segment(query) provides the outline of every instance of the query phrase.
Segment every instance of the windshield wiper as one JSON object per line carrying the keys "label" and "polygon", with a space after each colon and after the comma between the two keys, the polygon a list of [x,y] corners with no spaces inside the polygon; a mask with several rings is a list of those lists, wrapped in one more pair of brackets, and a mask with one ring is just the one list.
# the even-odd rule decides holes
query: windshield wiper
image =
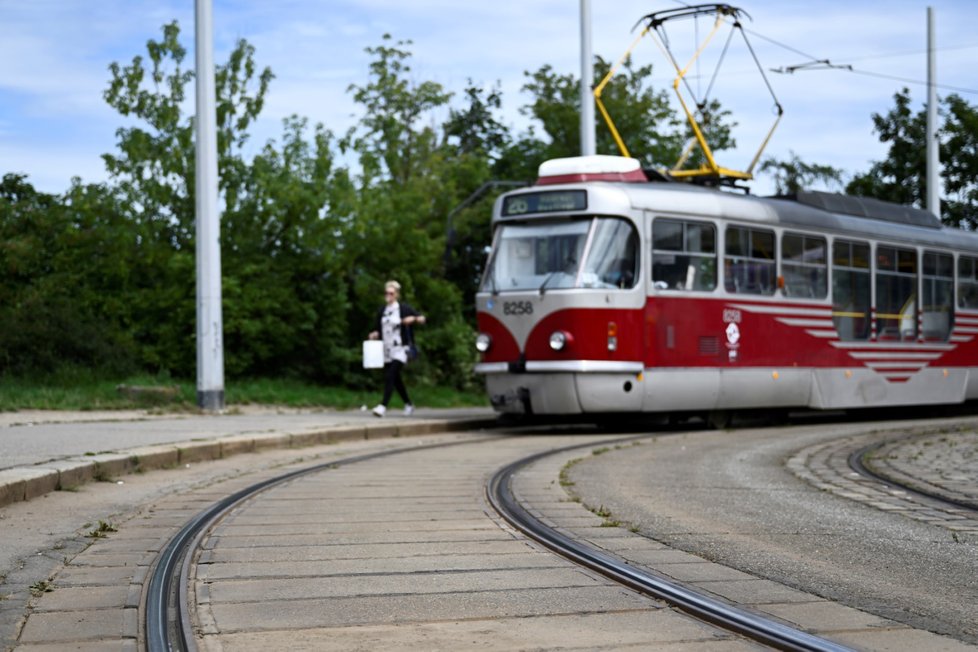
{"label": "windshield wiper", "polygon": [[539,292],[540,296],[544,295],[546,287],[550,281],[560,270],[555,270],[548,274],[548,275],[543,282],[539,288]]}

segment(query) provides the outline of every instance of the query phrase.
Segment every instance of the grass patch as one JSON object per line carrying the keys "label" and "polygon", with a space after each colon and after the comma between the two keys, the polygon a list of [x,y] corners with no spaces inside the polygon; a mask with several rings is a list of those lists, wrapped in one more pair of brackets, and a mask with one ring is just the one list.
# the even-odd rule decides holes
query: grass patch
{"label": "grass patch", "polygon": [[583,458],[577,458],[569,461],[562,467],[559,473],[559,479],[560,485],[566,489],[574,486],[575,484],[570,478],[570,471],[574,466],[583,461]]}
{"label": "grass patch", "polygon": [[89,532],[86,536],[90,538],[104,538],[109,533],[118,531],[117,529],[109,523],[108,523],[99,519],[98,526]]}
{"label": "grass patch", "polygon": [[[197,411],[196,381],[174,379],[165,374],[107,378],[93,371],[76,369],[53,373],[42,378],[21,378],[0,376],[0,411],[29,410],[99,410],[150,409],[179,412]],[[272,405],[295,408],[358,409],[364,404],[371,407],[379,402],[382,392],[382,378],[378,373],[375,385],[368,389],[354,389],[343,387],[329,387],[294,379],[226,379],[225,384],[225,402],[229,411],[243,405]],[[405,380],[412,398],[419,407],[442,408],[488,406],[486,394],[477,391],[461,392],[451,387],[433,387],[415,383],[409,377]],[[167,391],[127,391],[127,388],[161,388]],[[395,398],[394,407],[399,407],[399,399]]]}
{"label": "grass patch", "polygon": [[30,585],[29,590],[34,597],[38,597],[44,593],[53,591],[53,586],[48,580],[39,580]]}

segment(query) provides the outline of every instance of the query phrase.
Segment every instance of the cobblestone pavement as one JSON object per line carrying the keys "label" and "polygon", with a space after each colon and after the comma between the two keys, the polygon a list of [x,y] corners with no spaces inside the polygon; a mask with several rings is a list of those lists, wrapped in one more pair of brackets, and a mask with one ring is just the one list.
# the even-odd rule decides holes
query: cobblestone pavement
{"label": "cobblestone pavement", "polygon": [[963,429],[952,430],[920,435],[884,444],[867,455],[864,462],[873,472],[905,485],[961,503],[970,505],[978,510],[978,431]]}
{"label": "cobblestone pavement", "polygon": [[[874,434],[842,438],[805,448],[788,460],[787,465],[795,473],[820,489],[870,504],[881,509],[902,513],[909,517],[943,527],[970,537],[978,537],[978,518],[974,512],[978,505],[978,432],[973,421],[944,424],[936,429],[911,428],[901,432],[890,430]],[[850,465],[850,457],[860,455],[865,466],[884,480],[869,478],[857,473]],[[904,486],[958,503],[959,507],[910,493]]]}

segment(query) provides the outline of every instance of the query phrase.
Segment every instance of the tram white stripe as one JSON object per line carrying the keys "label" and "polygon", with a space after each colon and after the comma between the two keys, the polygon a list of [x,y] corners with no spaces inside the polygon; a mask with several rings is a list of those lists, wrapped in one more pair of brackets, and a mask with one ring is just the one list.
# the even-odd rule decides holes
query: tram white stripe
{"label": "tram white stripe", "polygon": [[928,344],[906,343],[896,344],[885,342],[845,341],[831,343],[834,347],[844,349],[862,349],[868,351],[880,350],[881,351],[899,351],[918,352],[925,351],[944,352],[954,350],[957,346],[953,344]]}
{"label": "tram white stripe", "polygon": [[805,308],[780,305],[771,305],[731,304],[731,307],[739,309],[749,313],[758,314],[773,314],[816,317],[831,318],[832,311],[831,308]]}
{"label": "tram white stripe", "polygon": [[834,328],[834,324],[831,319],[812,319],[790,318],[778,318],[776,320],[789,326],[802,327],[811,327]]}
{"label": "tram white stripe", "polygon": [[974,334],[978,333],[978,327],[967,327],[955,326],[952,332],[959,333]]}
{"label": "tram white stripe", "polygon": [[951,335],[950,341],[957,343],[962,343],[969,342],[975,338],[973,336],[961,335]]}
{"label": "tram white stripe", "polygon": [[582,373],[621,373],[634,374],[641,373],[645,367],[643,362],[637,361],[578,360],[568,360],[566,361],[527,361],[525,366],[527,372],[550,372],[563,373],[567,372]]}
{"label": "tram white stripe", "polygon": [[895,362],[866,362],[866,366],[876,370],[883,370],[887,369],[892,370],[913,370],[914,372],[924,368],[927,366],[927,362],[917,363]]}
{"label": "tram white stripe", "polygon": [[806,333],[814,337],[826,339],[833,338],[837,338],[837,333],[834,329],[832,330],[823,331],[819,330],[806,330]]}
{"label": "tram white stripe", "polygon": [[915,360],[922,360],[929,361],[934,360],[940,357],[940,353],[923,353],[901,352],[881,352],[873,351],[869,352],[851,351],[848,354],[855,359],[868,361],[879,360],[904,360],[908,361]]}

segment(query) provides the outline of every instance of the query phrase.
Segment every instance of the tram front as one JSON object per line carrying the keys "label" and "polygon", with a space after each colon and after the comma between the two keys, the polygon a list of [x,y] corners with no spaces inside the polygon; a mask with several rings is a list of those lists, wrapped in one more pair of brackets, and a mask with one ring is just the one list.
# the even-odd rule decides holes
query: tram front
{"label": "tram front", "polygon": [[[644,234],[641,211],[633,211],[623,184],[636,181],[637,162],[612,156],[550,161],[541,166],[541,178],[534,188],[511,192],[497,199],[493,213],[493,243],[477,300],[478,335],[476,344],[482,358],[475,371],[485,375],[487,390],[494,408],[499,412],[530,414],[567,414],[642,411],[644,392],[642,386],[644,365],[643,318],[647,295],[641,243]],[[602,172],[579,172],[582,163],[608,167],[609,162],[591,159],[613,159],[612,166],[628,165],[630,171]]]}

